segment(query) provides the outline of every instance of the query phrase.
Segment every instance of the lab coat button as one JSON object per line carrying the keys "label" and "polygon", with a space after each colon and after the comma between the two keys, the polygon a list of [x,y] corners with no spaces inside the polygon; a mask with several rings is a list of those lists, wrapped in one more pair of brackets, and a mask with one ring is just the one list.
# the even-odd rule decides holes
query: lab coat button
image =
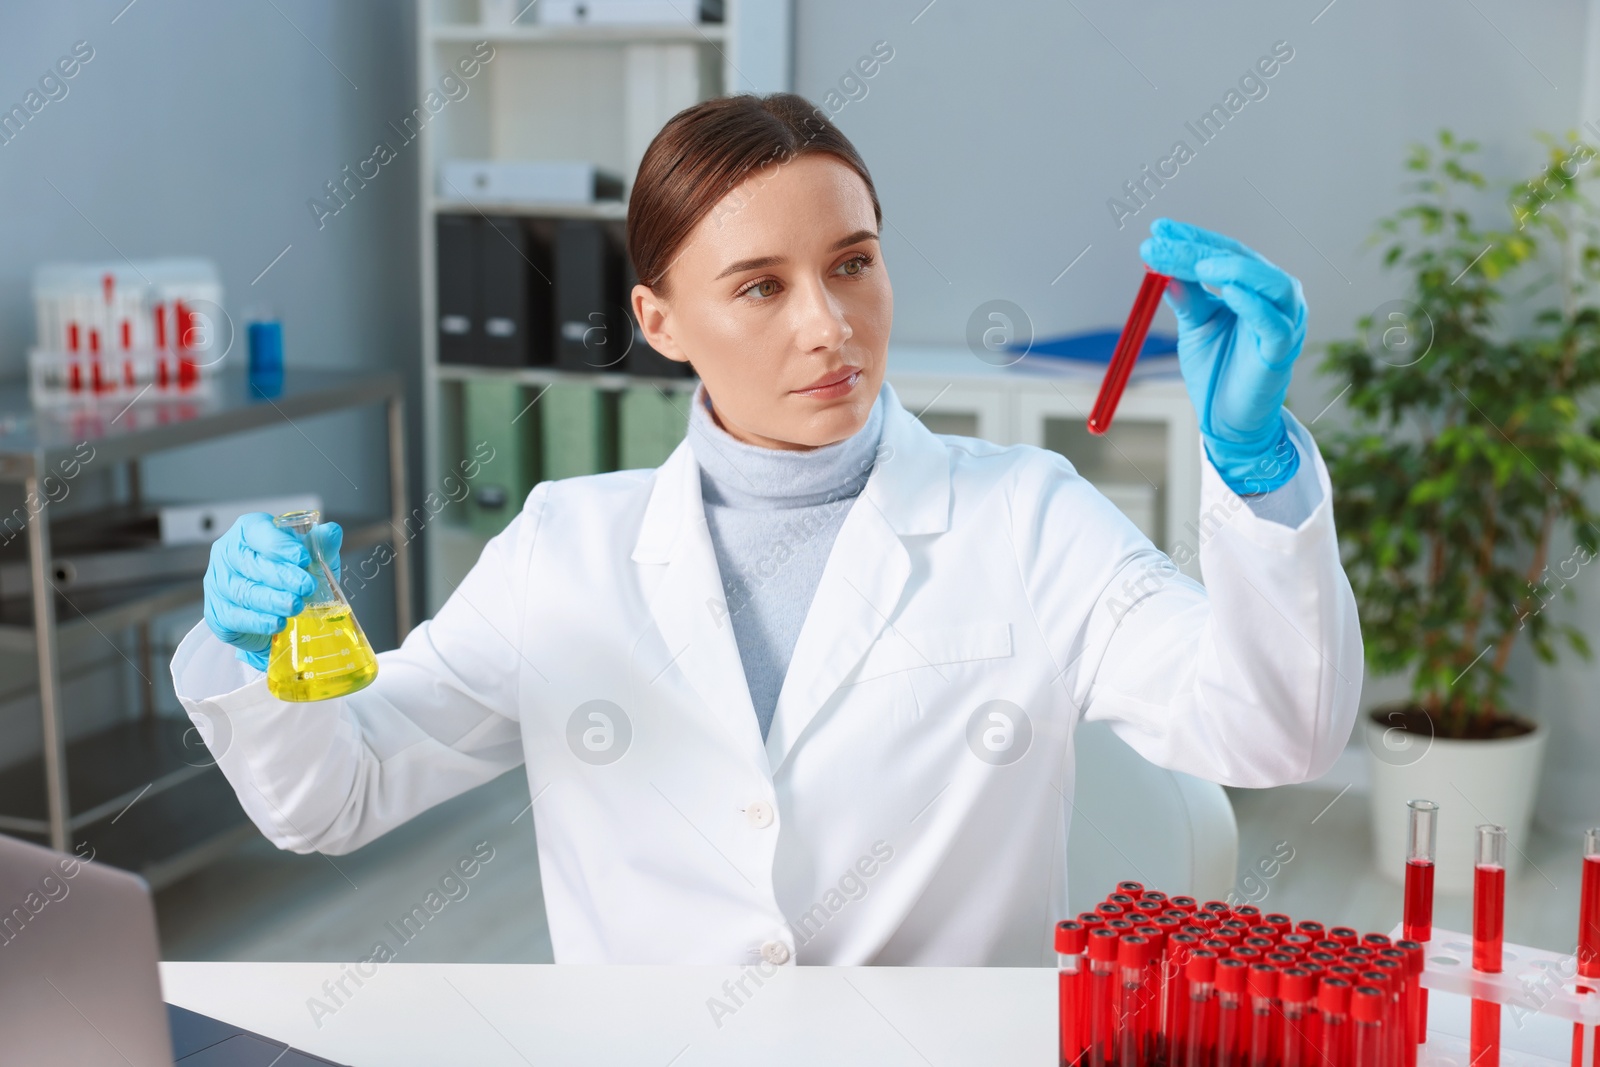
{"label": "lab coat button", "polygon": [[774,820],[774,814],[773,807],[765,801],[757,800],[746,806],[745,812],[747,819],[751,826],[761,829],[771,826]]}
{"label": "lab coat button", "polygon": [[774,965],[782,965],[788,962],[790,958],[790,950],[787,945],[779,941],[770,941],[763,944],[761,951],[763,959]]}

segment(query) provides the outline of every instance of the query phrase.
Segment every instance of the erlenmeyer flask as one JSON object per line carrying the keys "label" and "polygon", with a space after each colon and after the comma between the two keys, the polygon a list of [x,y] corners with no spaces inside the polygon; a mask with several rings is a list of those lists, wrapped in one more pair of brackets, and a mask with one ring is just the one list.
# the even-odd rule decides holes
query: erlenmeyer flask
{"label": "erlenmeyer flask", "polygon": [[304,600],[304,609],[271,639],[267,677],[268,691],[280,700],[299,702],[316,701],[346,695],[366,687],[378,675],[377,659],[323,555],[321,541],[314,531],[321,519],[318,510],[290,512],[275,518],[274,525],[293,534],[306,548],[312,561],[307,569],[317,586]]}

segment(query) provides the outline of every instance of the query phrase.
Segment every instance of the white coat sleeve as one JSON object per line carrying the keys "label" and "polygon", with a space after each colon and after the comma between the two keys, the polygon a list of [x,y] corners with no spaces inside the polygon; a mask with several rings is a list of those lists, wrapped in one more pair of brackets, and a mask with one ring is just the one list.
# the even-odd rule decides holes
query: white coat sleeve
{"label": "white coat sleeve", "polygon": [[[1036,508],[1019,511],[1018,548],[1035,612],[1057,662],[1072,710],[1088,720],[1108,720],[1121,738],[1152,763],[1226,785],[1259,788],[1309,780],[1325,774],[1346,744],[1354,726],[1363,675],[1363,651],[1355,600],[1340,559],[1327,469],[1307,429],[1285,411],[1301,464],[1295,482],[1310,473],[1316,481],[1315,502],[1304,519],[1292,527],[1259,514],[1225,485],[1208,459],[1202,461],[1200,521],[1176,538],[1168,557],[1097,493],[1087,494],[1075,472],[1047,481]],[[1172,559],[1184,562],[1197,552],[1204,585],[1181,573]]]}
{"label": "white coat sleeve", "polygon": [[171,665],[177,696],[253,822],[277,847],[298,852],[344,853],[356,849],[423,811],[518,766],[523,760],[518,711],[521,611],[527,595],[525,570],[545,493],[536,489],[519,515],[487,545],[479,559],[435,617],[418,625],[397,649],[378,654],[379,674],[370,686],[345,698],[294,704],[270,696],[263,673],[244,664],[201,622],[182,640]]}

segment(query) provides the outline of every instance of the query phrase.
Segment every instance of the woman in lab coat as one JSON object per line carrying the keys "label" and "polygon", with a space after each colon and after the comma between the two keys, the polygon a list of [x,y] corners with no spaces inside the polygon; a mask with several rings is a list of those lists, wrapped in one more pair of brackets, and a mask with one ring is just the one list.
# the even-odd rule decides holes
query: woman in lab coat
{"label": "woman in lab coat", "polygon": [[1363,666],[1355,603],[1338,557],[1327,472],[1308,431],[1281,406],[1306,325],[1300,283],[1239,243],[1195,227],[1158,219],[1139,251],[1150,267],[1171,275],[1182,369],[1204,431],[1199,559],[1206,586],[1189,579],[1058,453],[929,432],[883,382],[893,300],[879,239],[881,213],[867,168],[843,134],[798,96],[721,98],[686,110],[666,125],[643,159],[629,205],[629,245],[639,276],[632,307],[651,346],[698,371],[688,436],[661,467],[542,482],[434,617],[383,655],[373,685],[338,701],[291,704],[270,697],[261,670],[269,637],[300,605],[299,548],[260,515],[245,518],[214,547],[205,618],[181,643],[172,666],[177,691],[253,821],[281,849],[338,854],[358,848],[434,805],[525,764],[552,942],[557,962],[780,964],[1038,964],[1050,959],[1050,925],[1066,913],[1064,847],[1073,790],[1075,725],[1099,718],[1151,762],[1224,784],[1261,788],[1315,778],[1331,765],[1353,727]]}

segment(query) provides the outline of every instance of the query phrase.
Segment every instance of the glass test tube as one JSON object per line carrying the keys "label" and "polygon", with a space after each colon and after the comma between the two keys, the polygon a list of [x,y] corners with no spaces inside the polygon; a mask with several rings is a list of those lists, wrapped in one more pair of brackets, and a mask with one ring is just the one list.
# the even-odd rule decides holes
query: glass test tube
{"label": "glass test tube", "polygon": [[1216,1031],[1214,1067],[1239,1067],[1243,1009],[1248,970],[1244,961],[1230,957],[1218,960],[1215,973],[1217,1026]]}
{"label": "glass test tube", "polygon": [[[1473,925],[1473,968],[1484,973],[1499,973],[1502,969],[1505,874],[1507,837],[1505,827],[1485,824],[1477,827],[1477,845],[1474,878]],[[1471,1011],[1471,1062],[1474,1067],[1498,1067],[1499,1057],[1501,1006],[1495,1002],[1473,999]]]}
{"label": "glass test tube", "polygon": [[1106,926],[1091,930],[1088,941],[1089,975],[1088,1052],[1087,1061],[1090,1067],[1105,1067],[1115,1061],[1113,1042],[1116,1036],[1116,1011],[1115,988],[1120,939],[1116,931]]}
{"label": "glass test tube", "polygon": [[1215,1002],[1213,994],[1218,956],[1213,950],[1198,948],[1191,952],[1185,965],[1185,973],[1187,988],[1187,1025],[1183,1043],[1184,1057],[1182,1064],[1173,1067],[1214,1067]]}
{"label": "glass test tube", "polygon": [[1118,341],[1087,424],[1090,433],[1099,435],[1107,432],[1136,360],[1143,348],[1150,324],[1170,277],[1147,269],[1131,311]]}
{"label": "glass test tube", "polygon": [[[1578,949],[1578,991],[1592,995],[1600,991],[1600,827],[1587,829],[1585,836],[1580,893]],[[1572,1067],[1597,1067],[1596,1045],[1600,1038],[1600,1028],[1574,1023]]]}
{"label": "glass test tube", "polygon": [[1350,1005],[1351,983],[1340,977],[1328,976],[1321,979],[1318,984],[1317,1005],[1322,1018],[1322,1037],[1321,1048],[1324,1060],[1328,1067],[1351,1067],[1350,1028],[1347,1020]]}
{"label": "glass test tube", "polygon": [[1388,1067],[1382,1057],[1384,994],[1379,988],[1363,984],[1353,989],[1351,999],[1351,1014],[1354,1023],[1352,1067]]}
{"label": "glass test tube", "polygon": [[1164,975],[1162,1017],[1158,1047],[1165,1062],[1176,1067],[1180,1058],[1184,1056],[1190,1020],[1187,964],[1192,955],[1200,946],[1200,938],[1192,934],[1178,933],[1168,937]]}
{"label": "glass test tube", "polygon": [[1426,1042],[1427,1035],[1426,1031],[1425,990],[1422,985],[1421,978],[1425,965],[1423,943],[1403,938],[1394,947],[1403,953],[1406,965],[1407,981],[1405,1006],[1408,1038],[1403,1067],[1415,1067],[1418,1057],[1418,1046]]}
{"label": "glass test tube", "polygon": [[1148,994],[1147,967],[1153,954],[1153,946],[1149,939],[1138,934],[1122,937],[1119,948],[1118,964],[1121,986],[1121,1008],[1118,1024],[1118,1067],[1146,1067],[1146,999]]}
{"label": "glass test tube", "polygon": [[1279,971],[1273,965],[1261,962],[1250,965],[1248,984],[1250,998],[1250,1022],[1248,1036],[1248,1064],[1252,1067],[1270,1067],[1275,1044],[1275,1021]]}
{"label": "glass test tube", "polygon": [[[1414,799],[1408,803],[1409,828],[1403,916],[1403,932],[1405,939],[1420,942],[1431,941],[1436,848],[1438,804],[1424,799]],[[1427,990],[1419,990],[1418,1021],[1414,1032],[1418,1041],[1425,1040],[1427,1025]]]}
{"label": "glass test tube", "polygon": [[1299,968],[1291,968],[1282,972],[1279,981],[1279,998],[1282,1014],[1278,1061],[1281,1067],[1301,1067],[1305,1060],[1307,1018],[1314,982],[1312,972]]}
{"label": "glass test tube", "polygon": [[1085,956],[1089,929],[1075,919],[1056,924],[1055,945],[1058,956],[1059,1041],[1059,1067],[1074,1067],[1082,1056],[1086,1042],[1084,1022],[1087,977]]}

